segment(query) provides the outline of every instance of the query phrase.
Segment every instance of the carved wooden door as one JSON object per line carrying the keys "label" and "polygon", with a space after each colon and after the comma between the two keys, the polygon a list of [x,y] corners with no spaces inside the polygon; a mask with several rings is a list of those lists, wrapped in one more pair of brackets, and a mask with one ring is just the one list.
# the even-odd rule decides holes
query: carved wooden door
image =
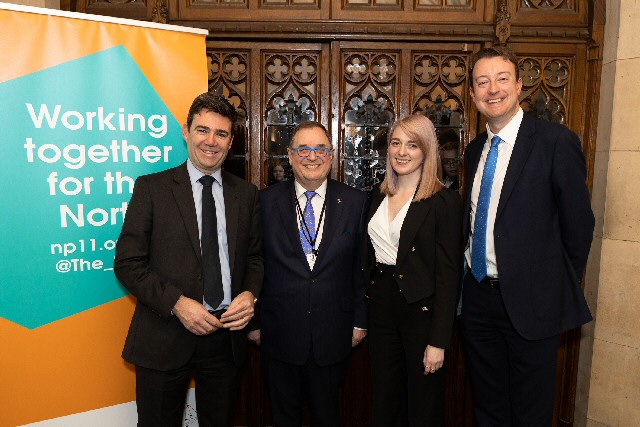
{"label": "carved wooden door", "polygon": [[292,128],[302,121],[315,119],[329,128],[336,151],[332,173],[333,177],[363,190],[369,190],[383,178],[386,131],[396,118],[408,114],[425,114],[434,122],[439,133],[452,129],[462,146],[468,139],[469,129],[474,129],[476,125],[469,100],[467,86],[468,63],[472,50],[469,44],[382,43],[350,42],[343,41],[330,43],[274,43],[208,42],[207,49],[209,68],[209,90],[226,96],[241,112],[244,117],[225,168],[263,187],[275,182],[274,169],[282,166],[285,178],[292,177],[286,156],[286,148]]}
{"label": "carved wooden door", "polygon": [[[210,91],[224,95],[243,115],[230,154],[225,164],[225,168],[263,188],[280,180],[292,177],[286,154],[286,148],[292,128],[303,120],[317,120],[329,128],[336,151],[331,177],[367,191],[384,178],[386,140],[387,131],[396,118],[409,114],[425,114],[434,122],[440,135],[453,134],[457,144],[463,145],[476,125],[467,89],[467,75],[472,46],[460,43],[437,44],[427,43],[373,43],[340,41],[328,43],[289,43],[219,42],[207,43]],[[371,424],[371,386],[367,342],[353,352],[347,377],[342,393],[343,422],[345,426],[366,426]],[[261,373],[259,352],[253,347],[244,373],[235,425],[272,425],[266,390]],[[449,409],[450,425],[462,425],[464,402],[456,398],[465,380],[461,351],[457,338],[449,357]]]}

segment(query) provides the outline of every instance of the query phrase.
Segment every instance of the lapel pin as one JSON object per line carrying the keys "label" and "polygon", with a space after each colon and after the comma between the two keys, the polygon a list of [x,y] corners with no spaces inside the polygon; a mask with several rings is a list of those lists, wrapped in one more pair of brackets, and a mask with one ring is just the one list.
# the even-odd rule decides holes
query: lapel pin
{"label": "lapel pin", "polygon": [[338,203],[341,203],[342,201],[339,197],[337,200]]}

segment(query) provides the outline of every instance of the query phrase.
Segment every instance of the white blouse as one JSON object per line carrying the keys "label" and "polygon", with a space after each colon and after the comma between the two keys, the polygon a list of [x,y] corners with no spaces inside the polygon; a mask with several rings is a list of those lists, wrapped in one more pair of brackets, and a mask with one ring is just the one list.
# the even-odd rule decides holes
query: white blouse
{"label": "white blouse", "polygon": [[393,219],[389,222],[388,205],[388,196],[386,196],[372,217],[368,225],[368,233],[374,249],[377,262],[388,265],[395,265],[396,261],[402,225],[412,201],[410,198]]}

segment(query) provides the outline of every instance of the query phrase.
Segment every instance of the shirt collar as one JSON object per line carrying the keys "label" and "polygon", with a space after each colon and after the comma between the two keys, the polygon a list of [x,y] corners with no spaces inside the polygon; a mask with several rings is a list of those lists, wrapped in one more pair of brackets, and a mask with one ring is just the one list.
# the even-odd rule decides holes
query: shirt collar
{"label": "shirt collar", "polygon": [[[328,180],[326,178],[323,183],[315,190],[316,194],[322,199],[324,199],[326,194],[327,184]],[[299,199],[302,197],[307,190],[296,180],[294,180],[294,184],[295,188],[296,198]]]}
{"label": "shirt collar", "polygon": [[[189,158],[187,161],[187,167],[190,178],[190,181],[193,186],[202,176],[207,175],[195,167]],[[221,169],[218,169],[210,175],[222,186],[222,180]]]}
{"label": "shirt collar", "polygon": [[[507,124],[498,134],[502,140],[507,143],[513,147],[516,141],[518,132],[522,121],[524,112],[520,107],[517,112],[511,120]],[[488,124],[486,126],[488,136],[487,140],[491,142],[491,140],[495,134],[491,131]]]}

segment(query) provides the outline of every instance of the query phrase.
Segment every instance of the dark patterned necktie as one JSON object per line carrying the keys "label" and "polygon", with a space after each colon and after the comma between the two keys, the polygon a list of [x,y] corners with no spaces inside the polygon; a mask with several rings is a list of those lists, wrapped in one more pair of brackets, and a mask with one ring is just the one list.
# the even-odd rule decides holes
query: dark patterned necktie
{"label": "dark patterned necktie", "polygon": [[219,248],[217,230],[217,222],[215,202],[212,193],[212,186],[215,179],[211,176],[205,175],[198,180],[203,184],[202,195],[202,221],[201,248],[203,264],[204,284],[204,299],[215,311],[223,300],[224,293],[222,283],[221,269],[219,255]]}

